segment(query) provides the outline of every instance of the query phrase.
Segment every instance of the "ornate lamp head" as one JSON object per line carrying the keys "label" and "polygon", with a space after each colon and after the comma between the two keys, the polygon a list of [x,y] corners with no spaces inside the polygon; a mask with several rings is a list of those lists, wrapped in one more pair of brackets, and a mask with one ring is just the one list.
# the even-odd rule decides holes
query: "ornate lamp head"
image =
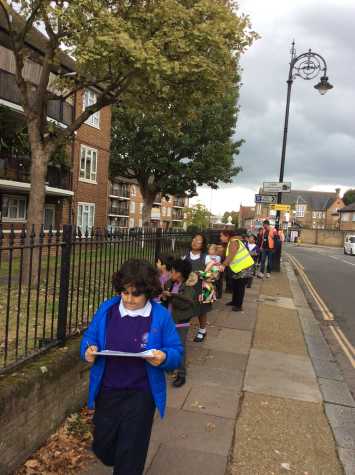
{"label": "ornate lamp head", "polygon": [[320,78],[320,82],[315,85],[314,88],[322,95],[323,95],[334,87],[330,84],[327,76],[323,76]]}

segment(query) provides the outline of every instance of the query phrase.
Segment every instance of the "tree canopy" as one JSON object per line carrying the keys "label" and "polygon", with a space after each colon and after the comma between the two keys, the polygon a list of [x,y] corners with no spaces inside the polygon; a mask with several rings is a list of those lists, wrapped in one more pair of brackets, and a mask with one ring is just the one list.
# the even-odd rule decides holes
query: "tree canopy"
{"label": "tree canopy", "polygon": [[206,206],[200,203],[198,203],[191,207],[186,209],[186,222],[188,229],[191,228],[202,230],[203,229],[207,229],[210,225],[212,214],[207,208]]}
{"label": "tree canopy", "polygon": [[[93,114],[105,106],[113,104],[135,110],[143,106],[145,110],[154,109],[155,103],[165,104],[166,109],[174,112],[174,117],[189,117],[195,106],[207,101],[212,97],[221,97],[233,81],[239,55],[251,44],[256,34],[251,31],[248,17],[237,13],[235,2],[226,0],[129,0],[122,2],[113,2],[101,0],[8,0],[0,3],[0,21],[8,35],[11,48],[15,56],[16,82],[21,93],[31,149],[31,189],[27,222],[29,226],[41,224],[45,195],[45,178],[48,162],[52,154]],[[68,100],[84,88],[93,88],[96,93],[96,102],[77,112],[77,116],[67,128],[56,127],[46,118],[49,100]],[[31,78],[26,77],[24,66],[32,59],[41,65],[35,89]],[[41,38],[36,28],[46,32]]]}
{"label": "tree canopy", "polygon": [[157,193],[192,196],[196,195],[196,186],[207,185],[215,189],[221,181],[227,183],[241,170],[234,161],[242,142],[233,139],[237,117],[237,84],[221,99],[216,98],[209,103],[194,109],[194,118],[182,120],[176,128],[170,111],[156,105],[152,111],[146,111],[123,107],[115,108],[113,114],[112,141],[110,171],[113,176],[119,175],[137,180],[148,209],[146,219],[149,220],[149,208]]}
{"label": "tree canopy", "polygon": [[350,189],[346,191],[343,197],[344,204],[347,205],[351,204],[355,202],[355,189]]}

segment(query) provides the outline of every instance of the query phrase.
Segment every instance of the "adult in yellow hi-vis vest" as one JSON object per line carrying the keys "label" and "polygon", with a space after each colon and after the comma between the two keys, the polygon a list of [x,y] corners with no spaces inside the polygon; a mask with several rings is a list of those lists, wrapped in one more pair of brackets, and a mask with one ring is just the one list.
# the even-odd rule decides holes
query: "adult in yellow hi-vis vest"
{"label": "adult in yellow hi-vis vest", "polygon": [[254,261],[246,247],[241,240],[241,233],[225,230],[220,233],[220,240],[227,245],[226,250],[226,257],[223,263],[223,267],[226,268],[230,278],[230,283],[232,291],[232,301],[226,304],[232,306],[232,311],[242,311],[242,307],[245,293],[245,288],[248,282],[248,279],[252,276]]}

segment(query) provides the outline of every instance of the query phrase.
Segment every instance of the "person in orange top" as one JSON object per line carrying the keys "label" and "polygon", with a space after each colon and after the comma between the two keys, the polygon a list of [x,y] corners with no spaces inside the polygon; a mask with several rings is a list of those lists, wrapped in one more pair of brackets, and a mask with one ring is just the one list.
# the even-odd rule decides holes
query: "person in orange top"
{"label": "person in orange top", "polygon": [[272,257],[274,252],[275,246],[275,238],[278,239],[278,234],[276,229],[271,227],[269,221],[265,220],[263,223],[263,231],[261,235],[261,260],[260,271],[258,274],[259,279],[264,277],[266,262],[267,259],[266,277],[268,278],[271,276],[272,268]]}

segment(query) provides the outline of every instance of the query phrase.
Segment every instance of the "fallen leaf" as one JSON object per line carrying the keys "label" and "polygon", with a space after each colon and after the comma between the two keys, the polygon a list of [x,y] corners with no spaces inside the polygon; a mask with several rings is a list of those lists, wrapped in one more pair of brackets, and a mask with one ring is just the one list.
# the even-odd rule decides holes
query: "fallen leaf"
{"label": "fallen leaf", "polygon": [[208,424],[207,422],[206,428],[208,432],[211,432],[215,430],[216,429],[216,425],[210,422]]}
{"label": "fallen leaf", "polygon": [[48,373],[48,370],[46,366],[41,366],[40,369],[42,373],[43,374]]}
{"label": "fallen leaf", "polygon": [[281,463],[281,467],[286,470],[289,471],[291,470],[291,467],[289,463]]}

